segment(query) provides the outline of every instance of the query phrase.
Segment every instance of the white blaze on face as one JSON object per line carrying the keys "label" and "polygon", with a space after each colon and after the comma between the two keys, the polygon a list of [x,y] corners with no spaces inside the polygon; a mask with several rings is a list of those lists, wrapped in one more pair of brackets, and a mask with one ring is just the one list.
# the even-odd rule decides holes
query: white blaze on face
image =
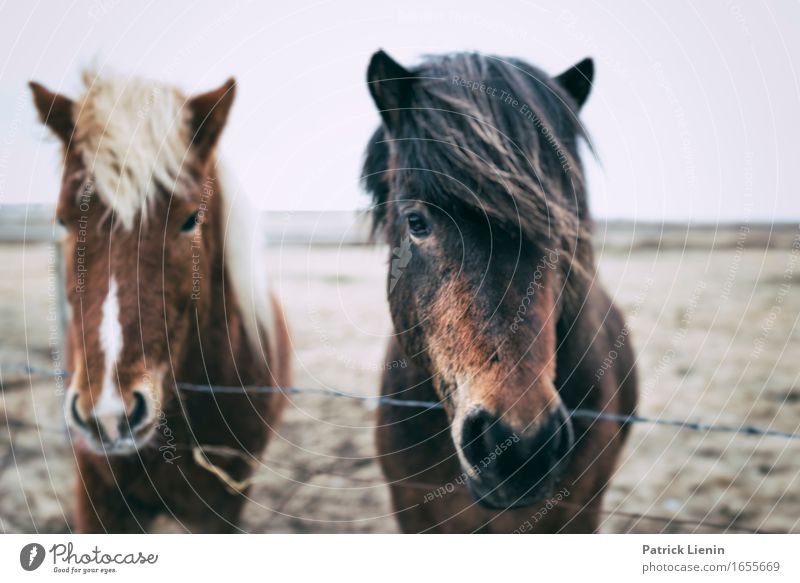
{"label": "white blaze on face", "polygon": [[93,408],[94,415],[100,423],[108,439],[115,440],[120,437],[119,424],[125,413],[125,405],[117,386],[115,371],[116,364],[123,345],[122,328],[119,319],[119,311],[118,286],[116,280],[112,277],[109,283],[108,293],[102,307],[102,319],[99,332],[101,346],[104,353],[104,370],[100,396]]}

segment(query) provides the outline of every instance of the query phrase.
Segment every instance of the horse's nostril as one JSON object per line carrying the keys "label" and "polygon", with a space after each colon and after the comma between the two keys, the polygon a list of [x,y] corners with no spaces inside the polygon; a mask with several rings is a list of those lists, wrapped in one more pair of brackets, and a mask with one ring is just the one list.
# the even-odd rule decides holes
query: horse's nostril
{"label": "horse's nostril", "polygon": [[133,432],[145,422],[147,418],[147,405],[144,397],[139,391],[133,391],[133,399],[134,403],[131,412],[127,418],[127,423],[130,428],[130,431]]}
{"label": "horse's nostril", "polygon": [[460,444],[467,458],[471,462],[483,452],[483,441],[486,437],[486,432],[489,425],[488,420],[488,413],[482,409],[478,409],[469,412],[466,416],[462,423],[462,443]]}
{"label": "horse's nostril", "polygon": [[575,437],[571,417],[567,409],[562,402],[553,417],[553,425],[556,436],[556,448],[559,455],[559,463],[570,453],[574,445]]}
{"label": "horse's nostril", "polygon": [[484,409],[480,408],[469,412],[462,423],[461,447],[468,461],[472,464],[476,464],[497,448],[500,444],[504,444],[502,450],[515,440],[513,433],[502,421],[497,419]]}
{"label": "horse's nostril", "polygon": [[71,402],[70,411],[72,418],[73,422],[79,427],[84,429],[88,429],[88,425],[86,421],[82,418],[78,409],[78,395],[74,395]]}

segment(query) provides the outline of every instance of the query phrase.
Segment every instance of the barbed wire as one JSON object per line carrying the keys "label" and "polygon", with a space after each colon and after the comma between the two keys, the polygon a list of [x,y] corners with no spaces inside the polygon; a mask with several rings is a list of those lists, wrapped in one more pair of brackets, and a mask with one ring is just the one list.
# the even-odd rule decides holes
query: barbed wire
{"label": "barbed wire", "polygon": [[[249,386],[242,387],[207,385],[192,383],[178,383],[179,389],[205,394],[224,394],[273,393],[297,395],[312,395],[350,399],[363,402],[371,402],[381,405],[425,409],[443,409],[442,403],[434,401],[407,400],[381,396],[358,395],[332,389],[316,388]],[[738,427],[680,420],[674,420],[632,415],[622,415],[582,409],[571,410],[571,416],[600,420],[673,426],[682,429],[736,433],[750,435],[780,437],[791,439],[800,439],[800,434],[749,426]],[[629,511],[601,509],[600,514],[622,518],[657,521],[665,524],[697,528],[708,528],[722,532],[733,531],[755,533],[772,533],[763,529],[731,523],[725,524],[690,518],[669,517]],[[71,374],[66,371],[55,371],[43,368],[17,365],[0,367],[0,388],[4,383],[4,375],[19,375],[68,378]],[[7,417],[0,422],[10,429],[32,429],[45,433],[64,435],[66,429],[59,430],[45,427],[33,422],[12,418]],[[193,445],[192,449],[194,456],[210,454],[243,456],[242,452],[208,445]],[[322,469],[314,472],[316,474],[355,479],[361,483],[377,486],[385,483],[346,476]],[[396,485],[417,489],[434,490],[437,485],[403,480]],[[274,462],[262,462],[272,466]]]}
{"label": "barbed wire", "polygon": [[[734,523],[713,522],[701,519],[665,516],[633,511],[625,511],[618,509],[600,509],[596,510],[599,514],[620,519],[641,520],[660,522],[668,526],[672,525],[690,527],[694,529],[703,528],[724,532],[734,531],[755,534],[779,534],[779,532]],[[199,465],[214,474],[229,486],[236,486],[236,482],[214,471],[218,468],[208,460],[207,455],[237,456],[251,465],[255,461],[250,454],[225,446],[204,445],[181,446],[182,450],[190,451],[196,461],[200,454],[205,462]],[[355,482],[363,487],[385,487],[387,483],[381,480],[374,480],[336,472],[328,468],[319,468],[310,470],[308,480],[315,476],[327,476]],[[0,423],[11,429],[30,429],[43,433],[63,436],[67,432],[66,428],[61,430],[51,429],[32,422],[6,417]],[[430,492],[434,492],[441,487],[435,484],[406,479],[393,481],[390,485]],[[282,464],[274,460],[264,461],[258,460],[258,463],[270,468],[288,470],[295,469],[294,465]],[[261,481],[262,475],[254,475],[246,485],[254,485]],[[559,504],[580,510],[582,506],[561,501]],[[464,488],[456,485],[457,490]]]}
{"label": "barbed wire", "polygon": [[[409,400],[379,395],[361,395],[333,389],[318,388],[252,386],[229,386],[178,382],[177,386],[180,390],[206,394],[262,394],[309,395],[348,399],[375,404],[377,406],[387,406],[413,408],[430,410],[444,408],[442,403],[437,401]],[[610,421],[622,423],[655,425],[695,431],[728,433],[762,437],[773,437],[791,440],[800,440],[800,433],[742,424],[737,426],[649,416],[611,413],[582,408],[568,410],[573,418],[583,418],[599,421]],[[5,374],[67,378],[71,374],[66,371],[56,371],[49,369],[24,365],[11,365],[0,368],[0,385]]]}
{"label": "barbed wire", "polygon": [[[602,515],[623,519],[656,521],[667,525],[691,527],[695,530],[699,527],[724,532],[734,531],[755,534],[780,534],[777,532],[740,524],[715,522],[694,518],[684,518],[658,515],[633,511],[625,511],[618,509],[601,509],[596,511]],[[250,454],[225,446],[204,445],[181,446],[182,450],[190,451],[196,461],[199,453],[207,463],[200,463],[201,467],[216,474],[228,486],[237,486],[236,482],[223,475],[221,476],[215,471],[218,467],[208,461],[208,455],[236,456],[251,464],[255,461]],[[309,479],[314,476],[325,476],[343,479],[361,484],[361,487],[383,487],[387,485],[385,481],[357,477],[352,475],[335,472],[328,468],[318,468],[310,471]],[[5,420],[0,418],[0,423],[11,429],[30,429],[42,433],[63,436],[67,433],[67,429],[57,430],[45,427],[35,423],[6,416]],[[388,484],[421,491],[433,492],[442,487],[435,484],[404,479]],[[264,461],[258,460],[258,463],[272,469],[276,468],[286,470],[294,469],[294,465],[282,464],[274,460]],[[254,485],[261,481],[262,476],[254,475],[244,486]],[[573,504],[562,501],[558,504],[577,509],[583,509],[580,505]],[[463,489],[463,487],[456,485],[455,489]]]}

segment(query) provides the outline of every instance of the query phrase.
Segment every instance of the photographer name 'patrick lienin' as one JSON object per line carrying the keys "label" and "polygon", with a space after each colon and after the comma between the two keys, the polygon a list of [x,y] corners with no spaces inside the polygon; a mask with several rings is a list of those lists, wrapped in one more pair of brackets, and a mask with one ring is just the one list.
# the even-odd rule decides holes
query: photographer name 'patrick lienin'
{"label": "photographer name 'patrick lienin'", "polygon": [[725,555],[725,548],[717,545],[705,546],[694,544],[680,545],[682,544],[670,545],[662,545],[652,546],[645,543],[642,547],[642,554],[647,555]]}

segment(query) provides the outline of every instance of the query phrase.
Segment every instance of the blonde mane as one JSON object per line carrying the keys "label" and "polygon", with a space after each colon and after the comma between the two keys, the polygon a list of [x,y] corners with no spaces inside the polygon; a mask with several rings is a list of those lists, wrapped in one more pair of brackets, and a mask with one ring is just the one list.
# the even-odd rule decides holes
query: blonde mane
{"label": "blonde mane", "polygon": [[186,97],[176,88],[142,79],[98,75],[87,70],[83,75],[85,94],[76,102],[74,111],[75,127],[73,144],[81,156],[92,190],[115,215],[115,221],[125,228],[131,228],[136,214],[141,210],[144,218],[160,187],[179,196],[183,189],[179,187],[190,146],[189,112],[183,107]]}
{"label": "blonde mane", "polygon": [[224,205],[221,239],[224,247],[225,269],[237,299],[245,328],[249,338],[255,347],[260,348],[260,330],[265,331],[269,349],[277,350],[277,324],[265,269],[262,252],[265,243],[258,230],[258,213],[253,207],[250,200],[239,184],[221,163],[218,168]]}

